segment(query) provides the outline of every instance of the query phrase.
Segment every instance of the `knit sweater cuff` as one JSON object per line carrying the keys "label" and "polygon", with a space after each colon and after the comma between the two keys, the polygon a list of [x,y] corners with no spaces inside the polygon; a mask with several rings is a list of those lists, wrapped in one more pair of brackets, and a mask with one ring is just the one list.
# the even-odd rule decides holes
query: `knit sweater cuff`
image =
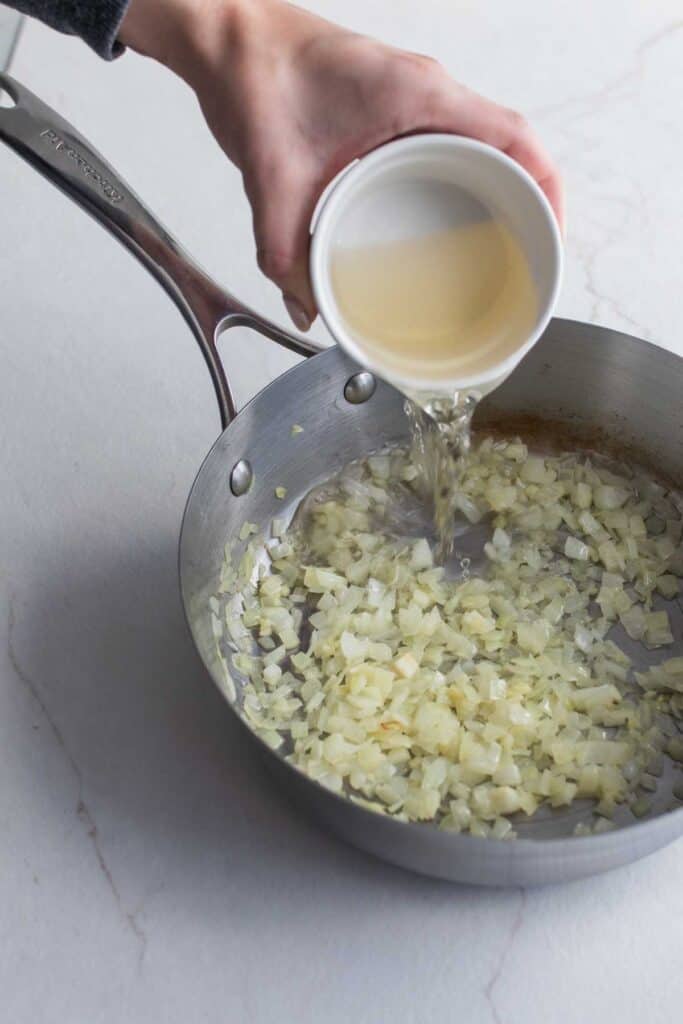
{"label": "knit sweater cuff", "polygon": [[8,0],[10,5],[64,33],[79,36],[101,57],[108,61],[120,55],[124,49],[117,39],[121,24],[130,0]]}

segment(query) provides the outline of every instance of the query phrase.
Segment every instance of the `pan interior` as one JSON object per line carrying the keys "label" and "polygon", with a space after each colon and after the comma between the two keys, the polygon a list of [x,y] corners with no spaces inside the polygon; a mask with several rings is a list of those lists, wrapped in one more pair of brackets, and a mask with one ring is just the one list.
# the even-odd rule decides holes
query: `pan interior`
{"label": "pan interior", "polygon": [[[244,522],[254,522],[262,534],[274,516],[289,521],[309,491],[352,461],[385,447],[407,443],[409,436],[402,396],[381,381],[369,401],[355,406],[344,398],[344,387],[358,368],[337,350],[331,350],[286,374],[258,396],[217,441],[199,473],[188,503],[181,542],[181,581],[188,620],[199,650],[215,682],[239,709],[241,698],[241,675],[230,666],[235,692],[234,698],[212,629],[208,603],[215,594],[226,542],[238,536]],[[634,356],[669,359],[666,352],[587,325],[554,321],[549,333],[508,382],[479,408],[476,425],[480,434],[519,435],[536,449],[569,450],[588,448],[639,463],[668,482],[683,480],[683,438],[661,437],[661,409],[655,419],[656,404],[662,400],[662,388],[653,383],[650,408],[638,388]],[[571,835],[578,822],[592,820],[589,801],[556,811],[541,809],[531,819],[514,823],[521,838],[552,838]],[[665,651],[648,651],[617,627],[611,636],[631,657],[639,670],[668,657],[683,656],[683,610],[680,603],[667,602],[676,643]],[[672,789],[681,774],[667,759],[649,817],[669,811],[674,803]],[[241,457],[250,459],[255,481],[248,494],[236,499],[228,486],[231,468]],[[623,356],[628,354],[636,374],[630,386],[633,411],[613,397],[608,363],[623,387],[626,376]],[[459,550],[475,558],[484,544],[486,527],[478,526],[460,533]],[[626,807],[614,818],[620,826],[635,821]],[[679,387],[683,388],[683,374],[676,361]],[[236,558],[247,542],[236,543]]]}

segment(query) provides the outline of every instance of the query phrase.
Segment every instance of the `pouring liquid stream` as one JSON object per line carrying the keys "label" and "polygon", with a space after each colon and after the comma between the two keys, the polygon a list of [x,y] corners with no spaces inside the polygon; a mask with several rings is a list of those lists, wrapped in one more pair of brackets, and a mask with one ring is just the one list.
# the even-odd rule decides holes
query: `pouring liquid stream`
{"label": "pouring liquid stream", "polygon": [[[457,515],[460,510],[460,481],[465,468],[465,461],[471,446],[471,422],[481,395],[474,391],[442,395],[412,394],[404,407],[410,424],[412,459],[419,471],[426,491],[433,504],[434,527],[437,540],[437,557],[440,562],[446,562],[454,552]],[[468,576],[470,560],[455,551],[463,576]]]}
{"label": "pouring liquid stream", "polygon": [[[491,216],[436,232],[392,242],[337,249],[332,261],[332,281],[338,306],[356,340],[373,364],[411,400],[406,405],[413,441],[413,458],[433,499],[438,558],[443,561],[452,555],[459,502],[459,481],[471,443],[470,428],[478,400],[491,388],[476,384],[523,345],[529,337],[538,311],[538,298],[531,271],[520,245],[508,228]],[[472,382],[457,388],[445,382],[456,380]],[[467,574],[467,558],[460,559],[462,572]]]}

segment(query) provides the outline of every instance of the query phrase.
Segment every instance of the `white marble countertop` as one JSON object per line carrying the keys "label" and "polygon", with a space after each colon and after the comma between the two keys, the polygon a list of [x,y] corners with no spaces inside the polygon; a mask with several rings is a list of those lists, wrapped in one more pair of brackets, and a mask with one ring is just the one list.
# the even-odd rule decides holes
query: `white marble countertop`
{"label": "white marble countertop", "polygon": [[[0,654],[0,1018],[12,1024],[72,1024],[338,1022],[564,1024],[677,1020],[683,1004],[683,845],[677,844],[642,862],[593,880],[541,891],[478,891],[414,877],[344,847],[298,816],[274,792],[198,662],[183,624],[177,588],[175,549],[183,503],[197,467],[219,427],[206,370],[185,327],[157,285],[99,229],[9,152],[0,148],[0,258],[1,434]],[[441,59],[465,82],[529,113],[562,163],[569,193],[568,265],[560,312],[627,330],[683,352],[683,305],[681,301],[683,25],[679,0],[490,1],[444,0],[317,0],[317,10]],[[91,137],[205,265],[248,301],[280,317],[279,297],[255,270],[247,209],[236,172],[220,156],[185,89],[160,69],[131,55],[108,67],[78,44],[31,23],[22,36],[12,71]],[[243,399],[291,362],[286,353],[244,334],[225,343],[225,359]]]}
{"label": "white marble countertop", "polygon": [[18,35],[21,23],[21,17],[17,12],[4,6],[0,5],[0,70],[4,69],[10,60],[17,42]]}

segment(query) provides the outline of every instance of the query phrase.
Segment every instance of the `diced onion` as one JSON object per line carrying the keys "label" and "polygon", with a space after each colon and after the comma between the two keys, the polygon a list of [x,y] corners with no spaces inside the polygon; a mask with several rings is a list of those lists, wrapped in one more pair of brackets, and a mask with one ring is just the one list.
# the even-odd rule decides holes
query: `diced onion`
{"label": "diced onion", "polygon": [[594,802],[596,821],[576,827],[575,835],[608,831],[616,807],[627,802],[636,818],[650,812],[648,792],[656,788],[663,755],[683,764],[683,743],[675,728],[662,732],[657,721],[667,709],[683,720],[683,657],[668,658],[633,676],[629,659],[610,636],[613,625],[652,649],[672,643],[672,627],[661,600],[678,597],[683,564],[681,510],[677,497],[635,474],[620,475],[576,454],[548,458],[529,453],[524,443],[485,440],[465,458],[452,503],[460,522],[490,522],[485,572],[452,578],[436,563],[433,544],[416,534],[414,513],[402,537],[402,500],[421,500],[421,467],[402,449],[380,452],[350,466],[310,497],[291,527],[275,518],[261,559],[256,525],[245,522],[238,536],[248,546],[237,569],[232,564],[233,544],[226,545],[225,564],[208,610],[220,661],[242,675],[243,715],[262,738],[320,784],[372,810],[410,821],[435,821],[445,829],[501,839],[515,838],[511,817],[528,818],[542,805],[561,808],[586,797]]}

